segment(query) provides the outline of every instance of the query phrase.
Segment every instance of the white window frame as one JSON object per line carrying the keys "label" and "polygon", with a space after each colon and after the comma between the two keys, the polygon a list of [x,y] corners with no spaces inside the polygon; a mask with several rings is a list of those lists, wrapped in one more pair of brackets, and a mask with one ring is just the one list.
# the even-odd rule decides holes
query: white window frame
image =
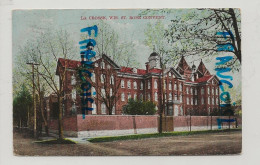
{"label": "white window frame", "polygon": [[125,101],[125,94],[123,93],[121,93],[121,101]]}
{"label": "white window frame", "polygon": [[125,88],[125,84],[124,80],[121,80],[121,88]]}

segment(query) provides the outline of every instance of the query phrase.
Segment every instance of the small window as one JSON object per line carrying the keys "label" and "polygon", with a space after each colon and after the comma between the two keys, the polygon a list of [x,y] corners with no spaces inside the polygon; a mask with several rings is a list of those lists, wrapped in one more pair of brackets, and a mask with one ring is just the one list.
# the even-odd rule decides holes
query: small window
{"label": "small window", "polygon": [[101,94],[104,99],[106,96],[105,89],[103,87],[101,90]]}
{"label": "small window", "polygon": [[128,95],[128,101],[131,97],[131,94],[129,92]]}
{"label": "small window", "polygon": [[112,114],[115,114],[115,106],[113,106],[112,110]]}
{"label": "small window", "polygon": [[169,85],[169,90],[172,90],[172,82],[170,80]]}
{"label": "small window", "polygon": [[110,90],[110,97],[113,96],[113,91],[111,87]]}
{"label": "small window", "polygon": [[125,85],[124,80],[121,80],[121,88],[125,88]]}
{"label": "small window", "polygon": [[204,88],[202,86],[201,91],[201,95],[204,95]]}
{"label": "small window", "polygon": [[137,98],[137,94],[135,92],[134,97],[135,101]]}
{"label": "small window", "polygon": [[75,85],[76,83],[76,76],[75,78],[74,73],[71,77],[71,85]]}
{"label": "small window", "polygon": [[158,95],[156,91],[155,94],[155,101],[158,101]]}
{"label": "small window", "polygon": [[125,101],[125,94],[123,92],[121,95],[121,101]]}
{"label": "small window", "polygon": [[96,107],[96,105],[94,101],[92,104],[93,111],[92,109],[92,114],[97,114]]}
{"label": "small window", "polygon": [[150,101],[150,94],[147,95],[147,100]]}
{"label": "small window", "polygon": [[143,94],[140,94],[140,100],[143,101]]}
{"label": "small window", "polygon": [[76,98],[76,89],[73,89],[72,92],[72,96],[71,96],[74,101]]}
{"label": "small window", "polygon": [[101,68],[104,69],[105,69],[105,63],[103,62],[101,62]]}
{"label": "small window", "polygon": [[110,84],[114,84],[114,77],[113,74],[110,78]]}
{"label": "small window", "polygon": [[94,82],[95,82],[95,73],[92,73],[91,77],[91,81]]}
{"label": "small window", "polygon": [[169,100],[172,100],[172,94],[170,92],[169,96]]}
{"label": "small window", "polygon": [[101,112],[102,114],[106,114],[106,107],[105,103],[102,103],[101,106]]}
{"label": "small window", "polygon": [[154,82],[154,89],[157,89],[158,86],[157,81],[156,79]]}
{"label": "small window", "polygon": [[131,81],[129,79],[127,83],[128,89],[131,89]]}
{"label": "small window", "polygon": [[96,91],[94,87],[91,87],[91,93],[93,97],[96,97]]}
{"label": "small window", "polygon": [[101,83],[104,83],[105,81],[105,75],[103,74],[101,74],[100,79],[101,79]]}
{"label": "small window", "polygon": [[107,69],[110,69],[112,67],[109,65],[107,65]]}
{"label": "small window", "polygon": [[134,80],[134,84],[133,82],[134,86],[134,89],[137,89],[137,84]]}
{"label": "small window", "polygon": [[137,73],[137,69],[135,68],[133,68],[133,73]]}
{"label": "small window", "polygon": [[173,76],[172,75],[170,71],[169,73],[169,77]]}

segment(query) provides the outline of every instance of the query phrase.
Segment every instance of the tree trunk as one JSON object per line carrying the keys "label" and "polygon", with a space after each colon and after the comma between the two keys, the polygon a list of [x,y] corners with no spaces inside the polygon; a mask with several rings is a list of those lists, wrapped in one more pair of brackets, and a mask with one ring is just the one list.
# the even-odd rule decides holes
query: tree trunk
{"label": "tree trunk", "polygon": [[41,98],[40,105],[40,106],[42,118],[44,122],[45,131],[47,136],[49,136],[48,125],[48,123],[45,115],[44,114],[44,106],[43,102],[44,98],[43,100],[43,94],[41,94],[40,100]]}
{"label": "tree trunk", "polygon": [[59,128],[59,138],[60,140],[64,139],[63,131],[63,127],[62,114],[63,113],[62,110],[63,109],[62,104],[62,99],[59,95],[58,97],[58,101],[59,109],[59,118],[58,122]]}

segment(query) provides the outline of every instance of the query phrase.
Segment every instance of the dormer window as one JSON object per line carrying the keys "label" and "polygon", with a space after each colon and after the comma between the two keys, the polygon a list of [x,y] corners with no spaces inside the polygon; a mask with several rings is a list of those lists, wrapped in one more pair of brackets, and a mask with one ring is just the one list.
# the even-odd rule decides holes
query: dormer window
{"label": "dormer window", "polygon": [[172,75],[170,71],[168,75],[169,75],[170,78]]}
{"label": "dormer window", "polygon": [[135,68],[133,68],[133,73],[137,73],[137,69]]}

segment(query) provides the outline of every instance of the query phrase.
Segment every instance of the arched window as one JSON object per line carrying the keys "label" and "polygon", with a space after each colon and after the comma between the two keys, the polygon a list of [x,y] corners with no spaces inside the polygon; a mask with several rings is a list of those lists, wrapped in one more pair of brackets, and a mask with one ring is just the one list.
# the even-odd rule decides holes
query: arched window
{"label": "arched window", "polygon": [[102,103],[101,106],[101,112],[102,114],[106,114],[106,107],[105,103]]}
{"label": "arched window", "polygon": [[97,114],[96,107],[96,105],[94,101],[92,104],[93,111],[92,109],[92,114]]}
{"label": "arched window", "polygon": [[140,86],[140,90],[143,90],[143,82],[141,82]]}
{"label": "arched window", "polygon": [[91,80],[93,82],[95,82],[95,73],[92,73]]}
{"label": "arched window", "polygon": [[170,80],[169,85],[169,90],[172,90],[172,82]]}
{"label": "arched window", "polygon": [[154,95],[155,97],[155,101],[158,101],[158,95],[156,91]]}
{"label": "arched window", "polygon": [[110,78],[110,84],[114,84],[114,77],[113,74]]}
{"label": "arched window", "polygon": [[150,89],[151,85],[149,79],[148,82],[148,89]]}
{"label": "arched window", "polygon": [[131,89],[131,81],[129,79],[127,83],[128,89]]}
{"label": "arched window", "polygon": [[172,100],[172,95],[173,94],[169,93],[169,100]]}
{"label": "arched window", "polygon": [[134,84],[134,89],[137,89],[137,84],[135,80],[133,84]]}
{"label": "arched window", "polygon": [[75,85],[76,83],[76,77],[74,76],[74,72],[73,75],[71,77],[71,85]]}
{"label": "arched window", "polygon": [[157,85],[157,80],[155,80],[154,83],[154,89],[157,89],[158,83]]}
{"label": "arched window", "polygon": [[125,94],[123,92],[121,95],[121,101],[125,101]]}
{"label": "arched window", "polygon": [[121,80],[121,88],[125,88],[125,85],[124,80]]}

